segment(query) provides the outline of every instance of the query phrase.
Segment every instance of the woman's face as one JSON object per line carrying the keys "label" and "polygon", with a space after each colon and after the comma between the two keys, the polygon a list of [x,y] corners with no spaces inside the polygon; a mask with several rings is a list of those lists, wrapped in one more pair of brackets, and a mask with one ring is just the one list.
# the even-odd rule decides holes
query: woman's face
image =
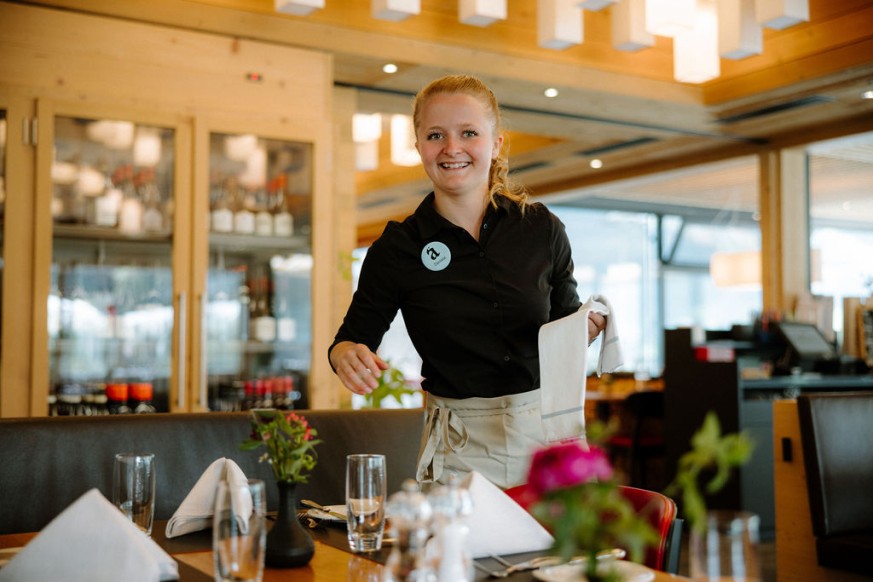
{"label": "woman's face", "polygon": [[420,122],[416,135],[416,145],[421,157],[424,169],[434,186],[435,192],[439,195],[461,196],[471,193],[483,196],[487,194],[490,168],[492,160],[497,157],[503,137],[495,134],[492,119],[484,105],[474,97],[463,93],[450,94],[437,94],[424,103],[420,111]]}

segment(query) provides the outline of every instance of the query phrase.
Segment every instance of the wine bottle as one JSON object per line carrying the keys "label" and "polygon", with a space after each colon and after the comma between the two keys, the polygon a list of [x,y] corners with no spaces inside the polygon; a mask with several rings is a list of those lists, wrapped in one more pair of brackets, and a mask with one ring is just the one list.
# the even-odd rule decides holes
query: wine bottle
{"label": "wine bottle", "polygon": [[273,236],[273,218],[270,209],[270,188],[265,189],[261,188],[255,195],[256,210],[255,219],[255,234],[259,236]]}
{"label": "wine bottle", "polygon": [[212,198],[213,204],[211,210],[211,231],[218,233],[231,233],[234,229],[234,214],[232,209],[233,201],[227,182],[219,181],[216,185],[216,191]]}
{"label": "wine bottle", "polygon": [[126,165],[121,168],[121,184],[122,198],[118,218],[118,228],[120,232],[133,235],[141,234],[143,230],[143,204],[138,195],[133,179],[133,173],[132,166]]}
{"label": "wine bottle", "polygon": [[144,208],[142,221],[144,232],[160,232],[164,227],[164,219],[161,207],[161,194],[155,182],[155,173],[153,167],[142,171],[138,174],[139,180],[140,197]]}
{"label": "wine bottle", "polygon": [[282,173],[277,179],[277,185],[275,194],[276,198],[276,211],[273,217],[273,231],[276,236],[281,237],[291,237],[294,231],[293,222],[293,217],[288,204],[289,199],[286,193],[286,177]]}
{"label": "wine bottle", "polygon": [[234,226],[234,232],[238,234],[253,234],[255,230],[255,223],[254,214],[251,210],[253,204],[253,197],[242,188],[237,187],[235,195]]}

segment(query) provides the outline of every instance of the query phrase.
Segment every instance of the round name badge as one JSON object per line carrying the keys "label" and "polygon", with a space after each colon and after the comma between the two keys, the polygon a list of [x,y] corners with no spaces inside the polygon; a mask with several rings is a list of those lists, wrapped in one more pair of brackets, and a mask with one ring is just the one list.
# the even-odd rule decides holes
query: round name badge
{"label": "round name badge", "polygon": [[423,265],[428,269],[432,271],[440,271],[448,267],[451,261],[451,253],[446,244],[436,241],[427,244],[422,248],[421,258]]}

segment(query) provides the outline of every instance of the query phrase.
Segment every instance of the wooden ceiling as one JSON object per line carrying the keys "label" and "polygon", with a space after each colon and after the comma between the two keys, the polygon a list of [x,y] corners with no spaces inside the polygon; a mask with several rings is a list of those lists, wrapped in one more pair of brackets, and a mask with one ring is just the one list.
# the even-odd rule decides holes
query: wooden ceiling
{"label": "wooden ceiling", "polygon": [[[442,74],[461,71],[478,75],[491,86],[504,108],[504,124],[509,131],[510,159],[515,178],[540,196],[703,161],[723,159],[784,144],[804,143],[815,138],[873,129],[873,101],[859,98],[862,92],[873,88],[873,2],[866,0],[810,0],[810,22],[781,31],[764,30],[764,53],[741,61],[721,60],[722,76],[704,85],[686,85],[672,80],[672,40],[657,37],[655,46],[635,53],[622,52],[611,47],[611,11],[585,12],[585,42],[564,51],[541,50],[536,43],[536,0],[510,0],[506,21],[482,28],[458,24],[455,0],[421,0],[422,14],[397,23],[372,19],[367,0],[326,0],[326,7],[307,17],[286,17],[295,22],[321,26],[332,33],[336,83],[358,89],[358,106],[362,112],[409,113],[413,94],[430,80]],[[396,167],[388,159],[388,137],[382,138],[379,169],[356,175],[359,204],[359,238],[363,243],[380,233],[387,219],[400,218],[412,211],[430,187],[421,168]],[[380,67],[388,61],[399,65],[397,74],[384,74]],[[542,94],[546,87],[557,87],[560,96],[550,99]],[[595,155],[605,163],[598,171],[588,165]]]}
{"label": "wooden ceiling", "polygon": [[[272,0],[152,0],[148,3],[112,0],[50,0],[36,3],[155,22],[325,51],[334,55],[336,85],[355,89],[360,112],[409,113],[413,94],[434,77],[461,71],[479,76],[491,86],[503,106],[505,128],[510,131],[510,162],[515,178],[540,196],[694,164],[865,131],[873,131],[873,100],[861,100],[861,92],[873,89],[873,0],[810,0],[810,22],[780,31],[764,30],[764,53],[740,61],[721,60],[722,76],[702,85],[680,84],[672,79],[672,40],[657,36],[655,46],[636,52],[621,52],[610,45],[611,9],[584,13],[585,43],[559,52],[536,46],[536,0],[509,0],[507,20],[482,28],[458,23],[456,0],[421,0],[421,13],[399,23],[372,19],[369,0],[325,0],[326,7],[304,17],[275,13]],[[407,215],[430,187],[421,169],[392,166],[385,156],[378,170],[357,175],[360,239],[364,241],[379,233],[386,220]],[[380,67],[389,61],[399,65],[397,74],[384,74]],[[594,155],[604,161],[601,170],[592,169],[588,163]],[[542,94],[546,87],[558,88],[559,96],[551,99]]]}

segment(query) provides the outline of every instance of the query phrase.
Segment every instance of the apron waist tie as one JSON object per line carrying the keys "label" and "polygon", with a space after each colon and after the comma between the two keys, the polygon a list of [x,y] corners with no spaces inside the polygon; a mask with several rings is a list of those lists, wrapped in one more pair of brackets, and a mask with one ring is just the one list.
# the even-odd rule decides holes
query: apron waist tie
{"label": "apron waist tie", "polygon": [[467,431],[462,419],[451,408],[438,406],[434,406],[429,409],[423,436],[423,445],[416,472],[416,480],[420,482],[434,482],[441,478],[444,466],[444,455],[437,454],[441,442],[446,450],[459,451],[466,446],[468,438]]}

